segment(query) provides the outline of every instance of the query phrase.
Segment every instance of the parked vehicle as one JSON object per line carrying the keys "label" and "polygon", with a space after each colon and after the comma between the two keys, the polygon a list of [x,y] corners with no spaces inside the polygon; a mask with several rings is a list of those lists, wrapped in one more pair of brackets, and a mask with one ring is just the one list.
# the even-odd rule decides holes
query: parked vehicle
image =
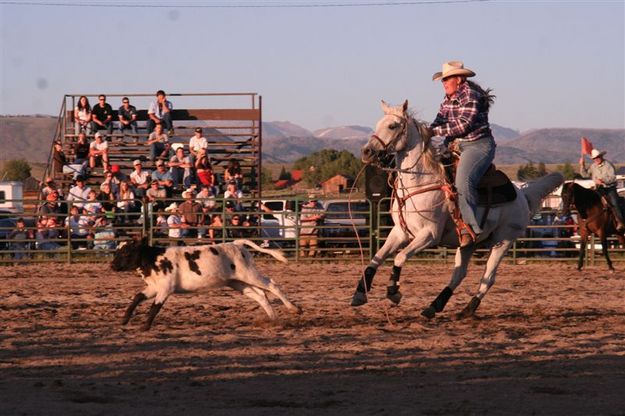
{"label": "parked vehicle", "polygon": [[23,186],[22,182],[14,181],[2,181],[0,184],[0,212],[11,213],[21,213],[24,211],[22,199],[23,199]]}
{"label": "parked vehicle", "polygon": [[369,246],[370,205],[368,201],[364,200],[327,200],[322,203],[323,209],[325,214],[323,223],[319,225],[319,237],[325,247],[347,247],[358,248],[358,237],[362,246]]}
{"label": "parked vehicle", "polygon": [[262,203],[273,212],[270,213],[264,212],[260,217],[261,237],[272,241],[279,246],[283,246],[287,245],[295,239],[297,235],[296,227],[292,220],[289,220],[289,216],[295,216],[288,208],[290,202],[284,198],[279,200],[263,200]]}

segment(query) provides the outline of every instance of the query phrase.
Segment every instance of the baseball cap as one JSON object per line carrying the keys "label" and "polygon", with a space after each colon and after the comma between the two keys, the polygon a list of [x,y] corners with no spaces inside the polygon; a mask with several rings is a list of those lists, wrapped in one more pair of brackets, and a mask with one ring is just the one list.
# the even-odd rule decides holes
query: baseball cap
{"label": "baseball cap", "polygon": [[102,132],[101,134],[98,130],[98,132],[96,132],[94,137],[102,137]]}
{"label": "baseball cap", "polygon": [[120,172],[120,166],[116,164],[111,166],[111,172],[114,173]]}
{"label": "baseball cap", "polygon": [[133,161],[133,165],[140,165],[142,163],[141,160],[137,159]]}
{"label": "baseball cap", "polygon": [[202,128],[198,127],[193,131],[201,133],[202,132]]}

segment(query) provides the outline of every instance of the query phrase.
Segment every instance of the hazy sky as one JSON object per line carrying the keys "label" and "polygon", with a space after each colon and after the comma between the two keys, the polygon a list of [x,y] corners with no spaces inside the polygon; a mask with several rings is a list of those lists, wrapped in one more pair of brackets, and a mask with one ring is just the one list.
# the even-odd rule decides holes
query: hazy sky
{"label": "hazy sky", "polygon": [[[381,115],[379,99],[398,104],[406,98],[421,119],[433,120],[443,95],[441,84],[430,79],[446,60],[461,60],[477,73],[476,82],[494,89],[497,99],[490,116],[493,123],[520,130],[548,127],[625,128],[625,6],[623,1],[545,1],[406,2],[413,4],[351,7],[355,2],[335,0],[197,1],[132,0],[32,1],[24,2],[0,0],[1,97],[0,114],[58,114],[63,94],[75,93],[172,92],[257,92],[263,96],[263,118],[267,121],[290,121],[309,129],[354,124],[372,127]],[[340,7],[204,7],[227,4],[231,6],[296,4],[315,6],[340,3]],[[28,5],[24,3],[82,4],[88,7]],[[102,4],[161,7],[91,7]],[[117,109],[120,100],[115,99],[110,103]],[[359,4],[371,3],[375,0],[359,0]],[[400,2],[378,0],[376,4]]]}

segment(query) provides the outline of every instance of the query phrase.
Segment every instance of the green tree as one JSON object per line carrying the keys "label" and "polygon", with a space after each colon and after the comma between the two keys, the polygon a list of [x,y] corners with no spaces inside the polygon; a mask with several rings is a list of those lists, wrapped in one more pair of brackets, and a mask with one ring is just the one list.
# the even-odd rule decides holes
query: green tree
{"label": "green tree", "polygon": [[274,189],[274,185],[272,175],[270,170],[266,168],[262,168],[261,175],[261,182],[263,189],[269,190],[270,189]]}
{"label": "green tree", "polygon": [[558,165],[555,170],[561,172],[564,176],[566,180],[575,179],[578,175],[578,174],[570,162],[566,161],[564,165]]}
{"label": "green tree", "polygon": [[4,165],[2,170],[0,170],[0,180],[13,181],[22,181],[31,176],[31,168],[29,164],[23,158],[18,160],[10,160],[6,161]]}
{"label": "green tree", "polygon": [[297,160],[294,164],[294,169],[301,169],[304,173],[304,179],[309,186],[316,186],[335,175],[340,174],[356,178],[362,167],[362,163],[352,154],[347,150],[339,151],[332,149],[324,149]]}
{"label": "green tree", "polygon": [[533,162],[529,161],[527,165],[522,165],[517,172],[517,179],[521,181],[527,181],[536,179],[545,175],[548,173],[544,162],[540,162],[536,167]]}

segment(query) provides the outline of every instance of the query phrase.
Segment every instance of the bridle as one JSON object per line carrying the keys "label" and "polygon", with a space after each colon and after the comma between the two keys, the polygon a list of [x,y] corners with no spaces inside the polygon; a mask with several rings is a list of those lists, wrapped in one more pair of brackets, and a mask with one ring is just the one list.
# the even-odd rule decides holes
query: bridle
{"label": "bridle", "polygon": [[407,135],[407,127],[408,121],[404,116],[392,115],[400,119],[400,121],[393,124],[390,126],[401,127],[394,136],[393,138],[386,143],[376,134],[371,135],[371,139],[378,142],[381,145],[382,149],[377,151],[378,155],[382,152],[389,154],[396,152],[396,145],[399,140]]}

